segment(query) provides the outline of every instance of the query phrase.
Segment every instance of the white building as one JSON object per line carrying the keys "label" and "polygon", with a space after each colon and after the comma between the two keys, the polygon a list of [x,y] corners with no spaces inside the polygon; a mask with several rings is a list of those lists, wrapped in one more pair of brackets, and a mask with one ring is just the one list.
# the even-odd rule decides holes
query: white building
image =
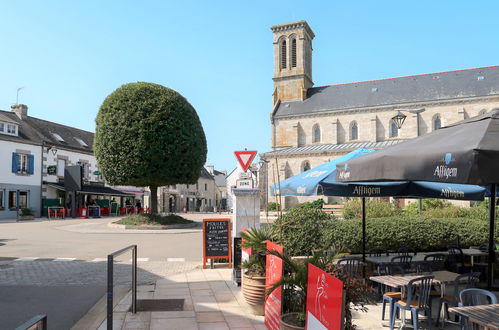
{"label": "white building", "polygon": [[251,164],[246,174],[239,163],[236,168],[232,172],[228,174],[226,179],[227,199],[227,209],[232,211],[234,202],[234,195],[232,189],[237,186],[237,182],[241,179],[241,175],[245,176],[245,177],[253,179],[253,185],[256,189],[257,185],[257,178],[258,168],[256,164]]}

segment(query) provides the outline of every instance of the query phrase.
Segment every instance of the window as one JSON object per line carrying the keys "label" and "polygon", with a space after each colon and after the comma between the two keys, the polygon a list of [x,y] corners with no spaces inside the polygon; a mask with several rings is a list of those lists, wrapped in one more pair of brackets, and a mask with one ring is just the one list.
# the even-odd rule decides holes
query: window
{"label": "window", "polygon": [[392,120],[390,124],[390,137],[398,137],[398,128],[396,122]]}
{"label": "window", "polygon": [[350,134],[350,140],[358,140],[358,126],[356,122],[355,121],[351,123]]}
{"label": "window", "polygon": [[5,124],[4,123],[0,123],[0,132],[2,132],[3,133],[5,128]]}
{"label": "window", "polygon": [[293,67],[293,68],[297,66],[297,61],[296,46],[297,48],[296,42],[297,44],[296,38],[293,38],[291,44],[291,67]]}
{"label": "window", "polygon": [[207,191],[207,184],[205,182],[205,191]]}
{"label": "window", "polygon": [[304,161],[302,164],[302,172],[308,171],[311,167],[309,162],[308,161]]}
{"label": "window", "polygon": [[8,124],[7,127],[7,133],[10,134],[16,134],[16,127],[17,129],[16,125],[14,125]]}
{"label": "window", "polygon": [[65,142],[63,138],[58,134],[56,133],[51,133],[54,138],[59,142]]}
{"label": "window", "polygon": [[8,205],[9,209],[13,209],[17,208],[17,191],[9,191],[8,196]]}
{"label": "window", "polygon": [[433,129],[434,131],[440,129],[441,127],[441,120],[439,115],[437,115],[434,117],[433,124]]}
{"label": "window", "polygon": [[0,210],[4,209],[5,205],[4,207],[4,195],[5,191],[2,189],[0,189]]}
{"label": "window", "polygon": [[78,138],[75,137],[75,140],[83,147],[88,147],[88,144],[83,141],[82,139]]}
{"label": "window", "polygon": [[280,67],[281,69],[285,69],[287,66],[287,48],[286,50],[287,45],[286,40],[283,40],[280,45],[280,65],[281,63]]}
{"label": "window", "polygon": [[315,124],[313,128],[313,137],[312,142],[315,143],[320,142],[321,138],[321,134],[319,125]]}
{"label": "window", "polygon": [[57,162],[57,176],[62,177],[64,177],[64,172],[66,164],[66,160],[62,159],[58,159]]}
{"label": "window", "polygon": [[19,203],[18,207],[21,208],[28,208],[28,192],[26,191],[19,191]]}
{"label": "window", "polygon": [[25,154],[19,153],[15,153],[15,151],[12,155],[12,173],[21,174],[34,174],[34,155]]}

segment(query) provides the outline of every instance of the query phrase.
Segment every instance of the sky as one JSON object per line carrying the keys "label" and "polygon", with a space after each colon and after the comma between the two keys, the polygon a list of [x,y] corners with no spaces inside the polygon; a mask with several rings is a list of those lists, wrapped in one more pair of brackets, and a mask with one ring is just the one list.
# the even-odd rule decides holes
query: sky
{"label": "sky", "polygon": [[28,115],[95,132],[95,117],[105,97],[123,84],[139,81],[158,83],[178,91],[195,107],[201,120],[208,142],[207,165],[215,165],[215,169],[231,171],[236,165],[234,150],[256,150],[260,153],[271,150],[271,126],[270,119],[273,85],[273,41],[270,26],[305,19],[316,35],[313,41],[313,81],[317,86],[495,65],[499,64],[499,29],[497,23],[498,1],[311,1],[133,1],[121,0],[49,1],[0,0],[0,109],[7,110],[15,103],[17,89],[23,87],[19,92],[19,102],[29,106]]}

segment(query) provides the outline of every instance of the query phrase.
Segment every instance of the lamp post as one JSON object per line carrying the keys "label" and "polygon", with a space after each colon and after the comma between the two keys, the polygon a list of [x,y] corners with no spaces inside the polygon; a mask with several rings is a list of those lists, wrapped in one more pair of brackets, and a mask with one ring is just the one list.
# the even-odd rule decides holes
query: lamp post
{"label": "lamp post", "polygon": [[[402,126],[407,116],[402,113],[402,111],[407,112],[414,114],[416,114],[416,124],[417,136],[420,136],[420,113],[424,112],[426,108],[420,108],[416,109],[399,109],[394,117],[391,118],[396,124],[399,130]],[[418,199],[418,214],[421,215],[422,211],[422,198]]]}

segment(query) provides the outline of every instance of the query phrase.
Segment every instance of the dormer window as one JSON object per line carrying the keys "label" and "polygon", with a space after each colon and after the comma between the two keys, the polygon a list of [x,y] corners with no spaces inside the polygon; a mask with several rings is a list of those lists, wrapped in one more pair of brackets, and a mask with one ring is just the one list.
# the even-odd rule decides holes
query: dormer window
{"label": "dormer window", "polygon": [[0,122],[0,134],[3,134],[17,136],[18,134],[18,126],[14,124],[4,123],[6,122]]}
{"label": "dormer window", "polygon": [[59,142],[65,142],[64,140],[59,134],[55,133],[51,133],[54,139],[55,139]]}
{"label": "dormer window", "polygon": [[78,138],[75,137],[74,139],[83,147],[88,147],[88,143],[87,145],[82,139]]}

